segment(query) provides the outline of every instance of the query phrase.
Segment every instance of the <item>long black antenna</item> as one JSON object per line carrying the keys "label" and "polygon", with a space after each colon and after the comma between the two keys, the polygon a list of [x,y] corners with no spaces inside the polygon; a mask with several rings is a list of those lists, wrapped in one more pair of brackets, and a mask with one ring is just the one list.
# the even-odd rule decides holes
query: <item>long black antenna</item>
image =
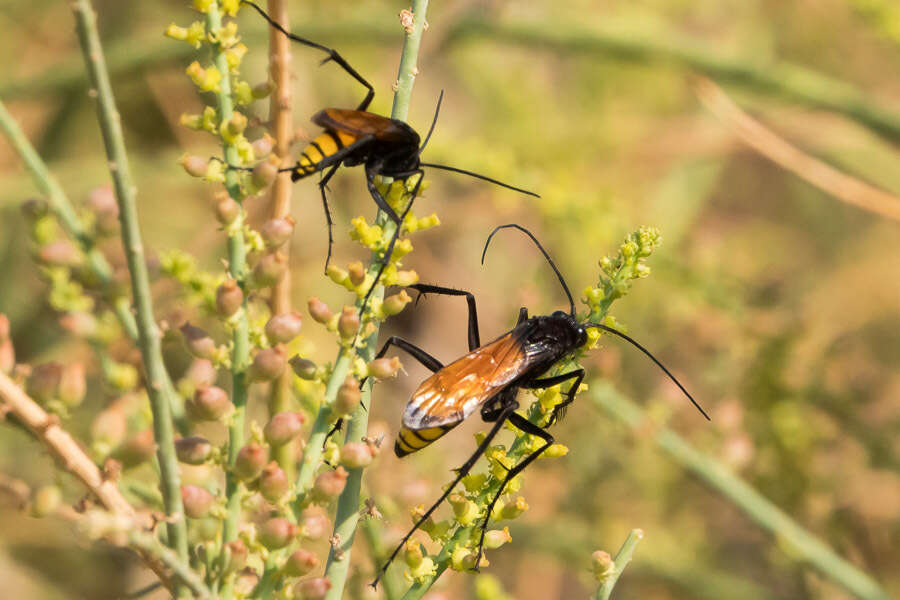
{"label": "long black antenna", "polygon": [[501,182],[495,179],[480,174],[454,167],[438,164],[421,162],[420,165],[426,167],[435,168],[467,175],[472,177],[490,182],[502,187],[535,197],[541,198],[539,194]]}
{"label": "long black antenna", "polygon": [[422,155],[421,154],[425,149],[435,128],[439,113],[444,93],[444,90],[441,90],[434,115],[432,123],[424,141],[422,145],[419,149],[418,154]]}
{"label": "long black antenna", "polygon": [[706,419],[712,421],[706,412],[685,388],[671,372],[647,349],[631,337],[615,329],[602,324],[594,323],[585,323],[584,328],[595,327],[613,334],[625,340],[636,347],[652,360],[679,388]]}
{"label": "long black antenna", "polygon": [[547,260],[561,284],[566,294],[570,304],[570,312],[573,317],[575,316],[575,306],[573,297],[561,273],[552,259],[534,235],[527,229],[517,224],[507,224],[496,227],[487,238],[483,251],[481,261],[483,266],[488,247],[494,235],[501,229],[512,228],[519,230],[529,236]]}

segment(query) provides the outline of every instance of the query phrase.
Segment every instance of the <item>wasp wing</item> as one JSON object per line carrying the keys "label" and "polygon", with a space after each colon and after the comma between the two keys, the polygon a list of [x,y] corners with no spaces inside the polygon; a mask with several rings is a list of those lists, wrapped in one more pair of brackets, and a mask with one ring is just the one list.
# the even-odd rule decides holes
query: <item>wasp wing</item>
{"label": "wasp wing", "polygon": [[358,137],[366,135],[373,135],[379,140],[391,142],[413,143],[418,146],[419,137],[417,133],[410,127],[406,123],[369,112],[345,109],[328,108],[319,112],[312,117],[312,122],[324,128],[343,131]]}
{"label": "wasp wing", "polygon": [[494,341],[477,349],[439,370],[421,384],[406,407],[403,417],[403,427],[413,430],[441,427],[448,429],[465,419],[478,407],[501,391],[525,371],[531,362],[521,343],[518,330],[513,330]]}

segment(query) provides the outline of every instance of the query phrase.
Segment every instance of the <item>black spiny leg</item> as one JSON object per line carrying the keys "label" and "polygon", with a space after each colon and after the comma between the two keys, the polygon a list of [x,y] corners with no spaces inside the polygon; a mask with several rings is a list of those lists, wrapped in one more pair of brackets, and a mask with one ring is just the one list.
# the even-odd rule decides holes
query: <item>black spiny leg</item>
{"label": "black spiny leg", "polygon": [[410,211],[418,193],[424,176],[424,172],[420,170],[414,171],[411,175],[419,174],[419,177],[412,192],[411,198],[402,215],[398,216],[394,210],[387,204],[386,200],[380,193],[374,185],[373,176],[367,169],[367,184],[372,195],[381,210],[385,212],[396,224],[396,228],[386,249],[378,271],[375,276],[373,282],[365,296],[360,310],[360,314],[364,313],[368,300],[375,289],[379,280],[390,261],[395,245],[401,234],[403,220]]}
{"label": "black spiny leg", "polygon": [[575,379],[575,381],[566,393],[566,399],[555,407],[547,424],[547,427],[552,426],[565,415],[566,408],[573,402],[577,393],[579,387],[585,376],[585,370],[580,368],[568,373],[540,379],[536,379],[526,383],[522,383],[521,387],[525,389],[540,389],[549,387],[561,383],[570,379]]}
{"label": "black spiny leg", "polygon": [[480,347],[480,337],[475,299],[473,294],[467,291],[427,284],[414,284],[407,287],[417,290],[422,296],[431,293],[440,295],[457,296],[465,296],[467,301],[468,309],[468,343],[470,352]]}
{"label": "black spiny leg", "polygon": [[323,62],[333,61],[343,68],[346,72],[360,83],[367,88],[367,94],[356,110],[366,110],[374,96],[374,89],[370,83],[364,78],[353,68],[346,61],[338,52],[333,49],[298,36],[289,32],[276,22],[261,8],[252,2],[245,0],[241,0],[242,4],[246,4],[254,9],[274,28],[293,41],[321,50],[329,55]]}
{"label": "black spiny leg", "polygon": [[333,245],[333,222],[327,200],[326,191],[326,186],[341,164],[333,164],[329,170],[322,178],[319,183],[323,206],[327,222],[328,232],[328,248],[325,265],[326,273],[331,258]]}
{"label": "black spiny leg", "polygon": [[492,499],[486,510],[485,518],[481,527],[481,533],[475,563],[475,570],[477,570],[483,553],[483,545],[489,520],[494,507],[509,482],[542,454],[554,441],[553,436],[517,413],[511,412],[505,416],[504,420],[508,419],[512,424],[524,432],[539,437],[544,440],[544,444],[507,472],[497,492]]}
{"label": "black spiny leg", "polygon": [[518,407],[517,403],[513,402],[500,413],[497,420],[474,453],[457,471],[457,476],[436,502],[419,518],[412,528],[404,537],[381,568],[376,578],[371,584],[374,589],[377,584],[399,552],[410,538],[450,494],[455,487],[471,470],[479,459],[484,453],[507,419],[516,416],[514,412]]}

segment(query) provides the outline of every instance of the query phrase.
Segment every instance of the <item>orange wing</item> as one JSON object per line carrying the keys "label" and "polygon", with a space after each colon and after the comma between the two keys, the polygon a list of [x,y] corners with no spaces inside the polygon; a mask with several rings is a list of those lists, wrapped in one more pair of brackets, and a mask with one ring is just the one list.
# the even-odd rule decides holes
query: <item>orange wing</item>
{"label": "orange wing", "polygon": [[398,142],[414,142],[418,145],[418,136],[407,124],[376,114],[363,111],[329,108],[321,111],[312,117],[312,121],[323,128],[344,131],[359,137],[369,134],[374,134],[379,140]]}
{"label": "orange wing", "polygon": [[498,393],[519,375],[527,365],[528,359],[515,330],[475,350],[441,369],[421,384],[406,407],[403,417],[403,427],[413,430],[418,430],[456,425],[470,415],[475,409]]}

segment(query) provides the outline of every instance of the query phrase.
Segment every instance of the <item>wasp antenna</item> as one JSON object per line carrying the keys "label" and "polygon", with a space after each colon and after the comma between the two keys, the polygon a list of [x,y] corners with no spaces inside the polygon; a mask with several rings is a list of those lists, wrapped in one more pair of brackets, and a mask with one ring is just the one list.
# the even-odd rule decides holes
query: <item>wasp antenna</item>
{"label": "wasp antenna", "polygon": [[476,173],[462,169],[445,165],[430,163],[425,163],[423,162],[419,164],[424,167],[436,168],[439,169],[463,174],[492,183],[499,186],[528,195],[535,197],[540,198],[539,194],[507,184],[492,178]]}
{"label": "wasp antenna", "polygon": [[651,352],[631,337],[613,328],[602,324],[592,323],[586,323],[584,327],[595,327],[615,335],[625,340],[637,348],[647,356],[674,382],[690,401],[707,420],[712,421],[707,413],[678,380]]}
{"label": "wasp antenna", "polygon": [[494,235],[502,229],[510,228],[514,228],[526,234],[536,245],[548,262],[556,275],[564,290],[570,304],[570,313],[574,318],[575,314],[575,306],[573,297],[561,273],[552,259],[534,235],[527,229],[517,224],[507,224],[496,227],[487,238],[483,251],[481,261],[483,266],[488,247]]}
{"label": "wasp antenna", "polygon": [[440,93],[433,119],[432,123],[424,141],[418,152],[419,156],[423,152],[426,147],[435,128],[439,113],[444,93],[443,88]]}

